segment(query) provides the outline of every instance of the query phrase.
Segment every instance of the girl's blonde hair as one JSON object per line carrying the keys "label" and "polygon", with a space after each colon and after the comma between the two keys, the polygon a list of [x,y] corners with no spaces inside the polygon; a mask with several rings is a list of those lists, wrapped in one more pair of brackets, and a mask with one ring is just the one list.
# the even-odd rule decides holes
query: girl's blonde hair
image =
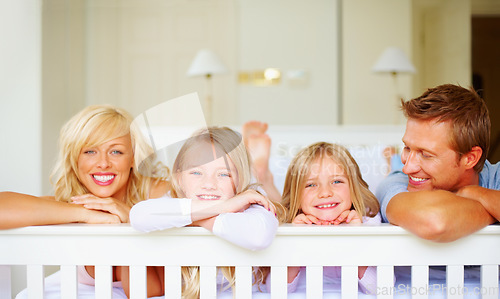
{"label": "girl's blonde hair", "polygon": [[379,203],[373,193],[368,189],[368,185],[363,179],[358,165],[347,149],[340,145],[323,142],[317,142],[301,150],[294,158],[290,164],[286,175],[282,199],[282,203],[286,211],[285,222],[290,223],[298,214],[302,213],[301,206],[301,196],[305,183],[307,177],[316,160],[325,158],[329,158],[335,161],[343,170],[347,178],[349,183],[351,199],[353,208],[362,216],[367,216],[374,217],[379,211]]}
{"label": "girl's blonde hair", "polygon": [[[241,193],[251,187],[251,160],[248,152],[242,141],[241,135],[227,127],[217,127],[213,126],[196,132],[183,144],[174,162],[172,175],[173,177],[172,183],[174,188],[173,197],[183,197],[184,193],[181,189],[178,182],[178,177],[181,172],[192,166],[190,157],[195,154],[198,161],[202,161],[202,163],[208,163],[218,158],[226,159],[227,156],[235,166],[238,177],[238,182],[234,182],[235,186],[235,194]],[[202,148],[199,146],[208,146]]]}
{"label": "girl's blonde hair", "polygon": [[[181,148],[172,168],[173,197],[184,197],[184,192],[180,187],[178,177],[180,173],[188,168],[193,166],[191,157],[194,153],[199,161],[203,161],[200,163],[208,163],[218,158],[229,158],[236,168],[238,181],[234,183],[235,195],[255,186],[251,184],[251,161],[250,156],[244,144],[240,135],[228,127],[217,127],[213,126],[196,132],[185,142]],[[189,266],[184,266],[181,270],[183,285],[183,298],[199,298],[200,288],[199,267]],[[234,267],[221,267],[220,269],[223,275],[228,282],[227,288],[233,288],[235,284],[235,271]]]}
{"label": "girl's blonde hair", "polygon": [[[78,158],[83,148],[98,146],[111,140],[130,134],[135,165],[131,169],[127,189],[125,201],[127,205],[131,206],[140,201],[148,198],[150,187],[159,182],[161,178],[154,178],[140,174],[138,170],[139,163],[143,164],[149,162],[148,156],[154,155],[152,148],[145,142],[139,129],[132,125],[133,120],[132,116],[124,110],[110,105],[94,105],[85,108],[70,119],[61,129],[59,141],[59,156],[51,175],[51,180],[54,186],[56,200],[68,202],[72,196],[89,193],[88,189],[81,183],[78,173]],[[163,168],[164,176],[168,176],[168,169]],[[154,166],[140,166],[152,170]]]}

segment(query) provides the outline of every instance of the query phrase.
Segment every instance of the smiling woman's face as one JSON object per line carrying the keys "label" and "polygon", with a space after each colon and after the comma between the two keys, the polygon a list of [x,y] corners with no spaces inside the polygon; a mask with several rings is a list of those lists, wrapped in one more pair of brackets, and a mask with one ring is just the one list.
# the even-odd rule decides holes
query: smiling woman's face
{"label": "smiling woman's face", "polygon": [[97,146],[82,148],[78,158],[78,175],[81,182],[93,195],[103,198],[110,197],[121,200],[125,200],[125,197],[131,169],[133,166],[134,156],[130,134],[121,137],[113,139],[107,142]]}

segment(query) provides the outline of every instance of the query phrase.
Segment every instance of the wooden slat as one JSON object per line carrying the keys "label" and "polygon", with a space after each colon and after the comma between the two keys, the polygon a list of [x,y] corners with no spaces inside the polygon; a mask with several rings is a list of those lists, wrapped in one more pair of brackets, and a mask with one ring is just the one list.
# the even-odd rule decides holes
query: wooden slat
{"label": "wooden slat", "polygon": [[427,265],[419,266],[412,266],[411,271],[411,289],[412,299],[421,299],[428,298],[429,292],[428,290],[429,286],[429,268]]}
{"label": "wooden slat", "polygon": [[61,280],[61,298],[76,299],[78,296],[78,286],[77,269],[77,265],[62,265],[60,270],[61,272],[60,278]]}
{"label": "wooden slat", "polygon": [[252,298],[252,266],[240,266],[235,268],[236,281],[235,284],[235,298]]}
{"label": "wooden slat", "polygon": [[44,270],[43,265],[27,265],[27,282],[28,294],[28,298],[43,298],[44,290]]}
{"label": "wooden slat", "polygon": [[448,265],[446,272],[446,284],[447,284],[446,288],[447,298],[450,299],[459,299],[463,298],[464,292],[463,293],[464,283],[464,265]]}
{"label": "wooden slat", "polygon": [[147,288],[146,279],[147,277],[146,266],[130,266],[129,268],[130,294],[129,299],[143,299],[147,297]]}
{"label": "wooden slat", "polygon": [[285,266],[272,266],[270,276],[271,274],[271,298],[274,299],[280,299],[287,298],[287,267]]}
{"label": "wooden slat", "polygon": [[394,267],[392,266],[377,266],[377,289],[378,293],[377,295],[377,299],[393,298],[393,292],[388,291],[386,290],[391,290],[394,286]]}
{"label": "wooden slat", "polygon": [[306,269],[306,294],[308,299],[323,298],[323,266],[307,266]]}
{"label": "wooden slat", "polygon": [[216,278],[217,274],[217,270],[215,266],[204,266],[200,268],[200,299],[212,298],[216,298],[217,292],[217,283]]}
{"label": "wooden slat", "polygon": [[96,299],[112,299],[112,285],[113,271],[113,267],[108,265],[102,266],[95,266],[95,285]]}
{"label": "wooden slat", "polygon": [[481,265],[481,291],[482,299],[498,299],[500,294],[499,293],[499,265]]}
{"label": "wooden slat", "polygon": [[180,266],[170,266],[165,268],[165,299],[176,299],[181,298],[182,289],[181,268]]}
{"label": "wooden slat", "polygon": [[341,272],[341,290],[342,298],[358,298],[358,266],[343,266]]}

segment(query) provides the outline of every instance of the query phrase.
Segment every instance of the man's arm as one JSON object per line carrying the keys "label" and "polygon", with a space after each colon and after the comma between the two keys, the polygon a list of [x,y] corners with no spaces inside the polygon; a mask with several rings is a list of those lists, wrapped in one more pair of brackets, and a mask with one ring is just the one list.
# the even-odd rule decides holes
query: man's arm
{"label": "man's arm", "polygon": [[434,191],[428,191],[406,192],[395,195],[388,204],[386,212],[389,222],[402,227],[422,238],[438,242],[450,242],[473,233],[482,228],[496,221],[479,201],[466,198],[444,190],[436,190]]}
{"label": "man's arm", "polygon": [[488,212],[491,216],[495,218],[497,221],[500,220],[500,190],[494,190],[474,185],[470,186],[466,186],[460,189],[457,193],[457,195],[478,201]]}

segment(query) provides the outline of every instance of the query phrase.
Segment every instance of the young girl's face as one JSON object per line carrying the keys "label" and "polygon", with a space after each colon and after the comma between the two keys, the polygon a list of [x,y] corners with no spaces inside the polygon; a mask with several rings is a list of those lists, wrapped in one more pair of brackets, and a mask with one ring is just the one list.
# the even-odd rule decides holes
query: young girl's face
{"label": "young girl's face", "polygon": [[345,210],[350,210],[352,204],[351,200],[349,182],[342,167],[332,159],[328,157],[324,157],[315,160],[311,165],[309,173],[306,178],[305,182],[300,193],[301,203],[301,208],[304,214],[312,215],[321,220],[325,220],[329,221],[334,220]]}
{"label": "young girl's face", "polygon": [[191,165],[187,165],[186,170],[180,172],[179,181],[180,188],[181,188],[187,198],[203,200],[213,200],[228,199],[236,195],[236,187],[238,183],[238,173],[232,161],[227,157],[221,157],[205,164],[197,165],[198,163]]}

